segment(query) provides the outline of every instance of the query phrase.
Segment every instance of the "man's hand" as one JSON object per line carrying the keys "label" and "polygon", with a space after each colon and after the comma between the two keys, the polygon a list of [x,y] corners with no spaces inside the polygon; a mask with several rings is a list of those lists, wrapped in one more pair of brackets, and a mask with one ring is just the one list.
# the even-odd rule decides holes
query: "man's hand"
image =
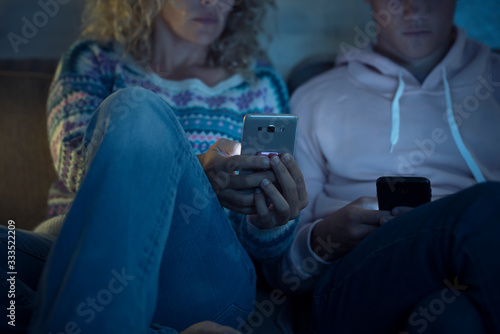
{"label": "man's hand", "polygon": [[[316,254],[327,261],[332,261],[341,257],[348,253],[367,236],[389,220],[395,217],[388,211],[382,211],[376,210],[377,206],[377,202],[376,198],[368,197],[362,197],[338,210],[317,224],[314,228],[311,234],[311,247]],[[318,241],[321,240],[338,245],[333,253],[326,252]]]}
{"label": "man's hand", "polygon": [[205,321],[203,322],[197,323],[184,330],[179,334],[242,334],[238,331],[230,327],[220,325],[216,323],[209,321]]}
{"label": "man's hand", "polygon": [[268,179],[262,181],[259,188],[255,191],[255,206],[258,214],[250,218],[255,226],[264,229],[268,229],[286,224],[289,220],[297,218],[301,210],[307,206],[308,202],[306,189],[303,176],[297,164],[291,154],[286,153],[282,157],[274,156],[271,159],[271,166],[276,176],[277,182],[276,186]]}
{"label": "man's hand", "polygon": [[[247,215],[257,213],[254,203],[254,193],[248,189],[259,187],[264,178],[273,182],[277,181],[271,168],[269,158],[260,156],[241,156],[241,144],[227,139],[220,139],[215,144],[210,147],[208,151],[198,156],[200,162],[222,206],[239,213]],[[260,170],[263,172],[256,172],[249,174],[236,174],[241,170]]]}

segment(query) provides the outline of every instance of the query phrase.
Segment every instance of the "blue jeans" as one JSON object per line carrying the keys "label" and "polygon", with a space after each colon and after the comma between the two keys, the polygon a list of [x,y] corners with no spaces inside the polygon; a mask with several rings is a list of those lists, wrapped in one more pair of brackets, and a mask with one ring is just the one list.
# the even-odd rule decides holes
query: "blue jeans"
{"label": "blue jeans", "polygon": [[[35,333],[79,332],[90,333],[171,333],[171,328],[180,331],[197,322],[208,320],[236,328],[252,312],[255,295],[255,270],[250,258],[241,245],[175,115],[162,99],[151,92],[140,88],[127,88],[112,94],[100,106],[92,117],[84,139],[87,144],[85,154],[86,174],[58,237],[54,244],[42,236],[36,236],[31,233],[18,231],[18,240],[28,236],[33,237],[28,246],[37,247],[37,237],[43,244],[44,254],[37,256],[36,251],[17,261],[26,263],[27,275],[35,280],[44,267],[36,293],[31,292],[30,303],[36,297],[30,332]],[[30,269],[30,263],[44,261],[47,257],[46,263]],[[28,288],[35,291],[37,282],[33,281]],[[18,285],[25,276],[18,275]],[[1,275],[7,270],[2,265]],[[2,291],[2,306],[5,298]]]}
{"label": "blue jeans", "polygon": [[315,333],[327,333],[500,333],[500,216],[497,211],[500,201],[500,183],[491,182],[478,185],[458,193],[415,209],[389,222],[370,235],[347,255],[336,261],[321,275],[314,291],[312,328]]}

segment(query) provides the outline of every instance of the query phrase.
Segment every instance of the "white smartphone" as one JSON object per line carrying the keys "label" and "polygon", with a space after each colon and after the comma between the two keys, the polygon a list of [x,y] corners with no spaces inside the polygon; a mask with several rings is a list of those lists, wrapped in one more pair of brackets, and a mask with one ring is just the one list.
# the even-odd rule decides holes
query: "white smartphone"
{"label": "white smartphone", "polygon": [[298,116],[290,114],[248,114],[244,117],[243,124],[243,129],[241,145],[241,155],[261,155],[266,156],[281,155],[287,153],[294,154],[295,143],[297,131],[298,120]]}

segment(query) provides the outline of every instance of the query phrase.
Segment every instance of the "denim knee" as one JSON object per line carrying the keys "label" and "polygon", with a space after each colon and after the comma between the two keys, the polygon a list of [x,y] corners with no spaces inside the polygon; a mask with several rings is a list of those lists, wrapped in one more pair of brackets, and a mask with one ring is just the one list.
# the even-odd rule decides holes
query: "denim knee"
{"label": "denim knee", "polygon": [[88,166],[105,139],[113,148],[113,153],[147,153],[154,154],[154,149],[160,146],[174,149],[178,147],[175,143],[184,140],[186,136],[184,131],[180,125],[175,114],[165,101],[156,94],[141,87],[132,87],[117,91],[104,100],[93,115],[85,134],[85,161]]}
{"label": "denim knee", "polygon": [[495,203],[500,203],[500,182],[490,181],[488,182],[480,183],[470,188],[470,191],[473,192],[475,198],[482,202],[486,199]]}
{"label": "denim knee", "polygon": [[464,293],[454,292],[445,288],[428,295],[417,304],[408,318],[406,332],[401,332],[407,334],[428,333],[426,334],[439,333],[486,333],[479,310]]}
{"label": "denim knee", "polygon": [[484,182],[469,188],[461,192],[461,201],[471,214],[473,217],[479,211],[481,216],[492,218],[496,216],[497,207],[500,202],[500,182]]}

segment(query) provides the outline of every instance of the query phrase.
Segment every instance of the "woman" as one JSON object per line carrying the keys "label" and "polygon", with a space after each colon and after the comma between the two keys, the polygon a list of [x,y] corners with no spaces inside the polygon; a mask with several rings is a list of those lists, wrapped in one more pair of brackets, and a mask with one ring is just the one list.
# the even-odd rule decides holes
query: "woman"
{"label": "woman", "polygon": [[[43,224],[33,233],[19,231],[17,239],[26,240],[26,251],[39,261],[36,268],[39,272],[45,267],[38,289],[36,306],[32,306],[37,279],[17,292],[25,298],[26,318],[35,307],[31,323],[31,332],[147,333],[232,333],[251,313],[255,290],[255,272],[248,253],[258,261],[278,257],[290,242],[298,213],[308,202],[301,173],[291,155],[276,158],[239,156],[239,141],[244,115],[249,112],[280,113],[287,111],[287,95],[282,81],[272,70],[255,65],[261,53],[257,39],[265,9],[273,1],[193,0],[133,0],[100,1],[87,2],[84,36],[90,39],[76,43],[63,57],[51,88],[48,104],[48,126],[51,150],[60,179],[51,189],[48,215],[56,217]],[[236,170],[257,170],[262,172],[238,175]],[[20,270],[18,279],[22,281],[29,275]],[[50,248],[52,253],[44,266]]]}

